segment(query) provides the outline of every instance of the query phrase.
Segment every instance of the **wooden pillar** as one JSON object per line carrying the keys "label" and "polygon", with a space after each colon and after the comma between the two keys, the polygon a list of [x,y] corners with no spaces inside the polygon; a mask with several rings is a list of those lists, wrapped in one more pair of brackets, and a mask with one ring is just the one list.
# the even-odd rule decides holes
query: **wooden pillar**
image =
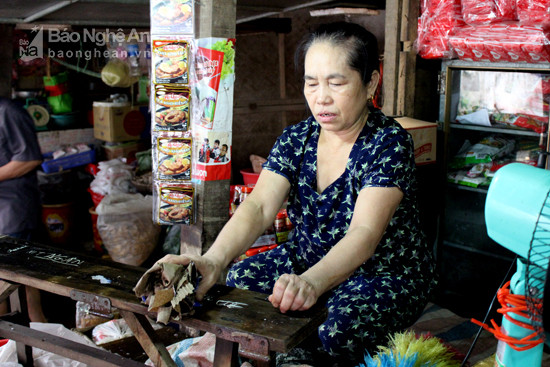
{"label": "wooden pillar", "polygon": [[13,32],[14,26],[10,24],[0,24],[0,33],[3,37],[3,42],[0,42],[0,96],[4,97],[11,98],[12,73],[13,51]]}
{"label": "wooden pillar", "polygon": [[386,5],[386,13],[383,82],[383,113],[392,116],[414,116],[414,95],[416,60],[416,52],[413,47],[417,36],[417,25],[419,13],[419,0],[387,0]]}
{"label": "wooden pillar", "polygon": [[[285,60],[286,62],[285,45],[285,34],[281,32],[277,34],[278,40],[278,47],[279,83],[279,96],[281,100],[285,100],[287,96],[286,93],[286,67]],[[281,111],[281,131],[288,126],[287,115],[287,111]],[[278,16],[283,18],[283,13]]]}
{"label": "wooden pillar", "polygon": [[[199,254],[203,253],[211,246],[221,229],[228,220],[229,210],[229,204],[230,180],[219,180],[215,181],[201,181],[196,184],[197,223],[191,226],[182,225],[181,232],[181,240],[180,253]],[[227,38],[235,38],[236,18],[236,0],[203,0],[195,2],[195,22],[196,38],[220,37]]]}
{"label": "wooden pillar", "polygon": [[196,38],[216,37],[235,38],[236,21],[236,0],[203,0],[195,2],[196,22]]}

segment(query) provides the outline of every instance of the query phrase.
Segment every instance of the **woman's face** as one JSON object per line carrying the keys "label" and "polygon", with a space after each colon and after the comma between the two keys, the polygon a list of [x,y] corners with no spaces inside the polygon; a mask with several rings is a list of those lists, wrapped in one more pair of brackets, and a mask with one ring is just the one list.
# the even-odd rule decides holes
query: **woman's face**
{"label": "woman's face", "polygon": [[318,123],[327,131],[345,131],[359,122],[359,118],[366,112],[367,101],[376,87],[371,91],[371,82],[367,86],[363,85],[359,72],[349,67],[346,59],[347,51],[344,47],[338,46],[326,41],[317,41],[312,44],[307,52],[305,59],[304,86],[304,94],[310,109]]}

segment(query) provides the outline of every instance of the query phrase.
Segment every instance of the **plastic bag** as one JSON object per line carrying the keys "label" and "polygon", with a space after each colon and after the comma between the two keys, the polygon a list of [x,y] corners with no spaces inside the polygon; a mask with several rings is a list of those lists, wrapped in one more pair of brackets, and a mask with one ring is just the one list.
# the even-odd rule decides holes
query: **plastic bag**
{"label": "plastic bag", "polygon": [[461,5],[460,0],[440,1],[442,0],[426,0],[422,2],[422,12],[418,20],[418,37],[414,45],[420,57],[428,59],[441,58],[451,58],[455,57],[454,52],[449,43],[449,37],[456,28],[465,24],[462,18]]}
{"label": "plastic bag", "polygon": [[96,193],[103,195],[126,193],[135,193],[135,188],[131,183],[133,176],[133,168],[119,159],[115,159],[101,162],[98,164],[99,171],[92,182],[90,184],[90,189]]}
{"label": "plastic bag", "polygon": [[152,196],[143,196],[139,194],[130,194],[123,193],[107,195],[96,208],[98,215],[97,228],[106,250],[114,261],[130,265],[139,266],[147,259],[156,247],[161,227],[152,222]]}
{"label": "plastic bag", "polygon": [[[37,348],[33,348],[33,358],[35,367],[87,367],[87,365],[81,362],[65,357]],[[82,334],[79,334],[72,331],[60,324],[46,323],[40,323],[30,322],[30,328],[53,335],[92,347],[96,347],[94,343]]]}
{"label": "plastic bag", "polygon": [[138,81],[140,77],[132,76],[130,74],[130,69],[128,64],[122,60],[114,58],[109,60],[101,72],[101,78],[104,83],[111,87],[120,87],[124,88],[129,87]]}
{"label": "plastic bag", "polygon": [[[209,367],[213,366],[215,347],[215,334],[207,332],[202,336],[194,338],[185,339],[177,343],[168,346],[167,349],[171,356],[178,366],[203,367]],[[148,366],[155,366],[149,358],[144,364]]]}
{"label": "plastic bag", "polygon": [[464,143],[460,150],[454,157],[450,164],[450,167],[460,169],[458,168],[469,167],[479,164],[486,163],[491,163],[495,159],[511,153],[515,146],[515,140],[502,138],[497,136],[488,136],[473,145],[467,140]]}
{"label": "plastic bag", "polygon": [[48,92],[49,96],[47,98],[48,103],[54,114],[60,114],[72,112],[72,97],[68,90],[68,72],[64,72],[53,76],[43,76],[44,88]]}
{"label": "plastic bag", "polygon": [[502,21],[515,20],[516,8],[516,0],[462,0],[462,14],[465,22],[470,25],[495,23]]}
{"label": "plastic bag", "polygon": [[517,15],[518,19],[522,22],[535,23],[544,22],[548,22],[548,16],[550,13],[550,3],[546,0],[517,0]]}
{"label": "plastic bag", "polygon": [[[124,319],[115,319],[99,325],[95,326],[92,332],[92,336],[93,340],[96,345],[100,345],[125,338],[130,337],[134,335]],[[150,319],[149,321],[154,330],[162,329],[162,325],[152,322]]]}
{"label": "plastic bag", "polygon": [[2,339],[4,340],[0,340],[0,367],[11,367],[22,366],[16,362],[18,362],[16,346],[15,341],[7,339]]}
{"label": "plastic bag", "polygon": [[459,59],[473,61],[547,63],[550,61],[550,25],[542,23],[524,24],[514,22],[504,22],[488,25],[466,26],[459,28],[449,37],[449,41]]}
{"label": "plastic bag", "polygon": [[117,340],[132,336],[133,334],[132,332],[124,320],[125,319],[115,319],[101,324],[94,327],[92,331],[92,337],[95,344],[99,345],[111,342]]}

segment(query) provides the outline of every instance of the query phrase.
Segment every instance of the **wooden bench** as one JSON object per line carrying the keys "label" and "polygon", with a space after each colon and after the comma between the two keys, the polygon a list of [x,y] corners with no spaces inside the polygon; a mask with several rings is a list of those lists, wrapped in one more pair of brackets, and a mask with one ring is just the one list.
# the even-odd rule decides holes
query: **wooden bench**
{"label": "wooden bench", "polygon": [[[38,289],[92,304],[93,308],[109,313],[112,308],[117,308],[148,356],[156,366],[175,366],[165,346],[158,339],[146,316],[156,319],[156,315],[147,311],[147,307],[134,295],[133,288],[147,269],[102,260],[86,255],[0,235],[0,301],[5,300],[21,285],[34,287]],[[265,294],[221,286],[213,287],[195,314],[176,323],[199,331],[215,333],[216,337],[214,367],[235,366],[236,349],[240,355],[255,360],[257,366],[272,366],[274,352],[287,352],[316,330],[326,317],[326,310],[322,307],[315,307],[305,312],[282,314],[267,301]],[[106,366],[137,366],[142,364],[107,351],[86,346],[40,332],[25,326],[0,319],[0,337],[7,338],[99,367]]]}

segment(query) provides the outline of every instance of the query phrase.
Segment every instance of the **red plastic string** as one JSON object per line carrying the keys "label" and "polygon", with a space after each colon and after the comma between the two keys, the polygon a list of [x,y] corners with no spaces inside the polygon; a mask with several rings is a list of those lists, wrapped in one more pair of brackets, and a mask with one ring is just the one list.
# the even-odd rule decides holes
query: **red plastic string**
{"label": "red plastic string", "polygon": [[[510,280],[503,287],[498,290],[497,294],[497,298],[502,307],[496,311],[502,314],[507,320],[519,326],[529,330],[534,330],[533,326],[527,323],[522,322],[511,317],[510,314],[514,313],[521,317],[528,318],[526,300],[525,296],[517,295],[510,293]],[[524,351],[532,348],[542,343],[544,340],[543,336],[539,335],[536,331],[520,339],[515,338],[505,334],[495,321],[491,320],[492,327],[472,318],[471,321],[477,325],[492,333],[497,339],[506,343],[512,348],[517,351]],[[540,310],[541,304],[538,303],[534,306]]]}

